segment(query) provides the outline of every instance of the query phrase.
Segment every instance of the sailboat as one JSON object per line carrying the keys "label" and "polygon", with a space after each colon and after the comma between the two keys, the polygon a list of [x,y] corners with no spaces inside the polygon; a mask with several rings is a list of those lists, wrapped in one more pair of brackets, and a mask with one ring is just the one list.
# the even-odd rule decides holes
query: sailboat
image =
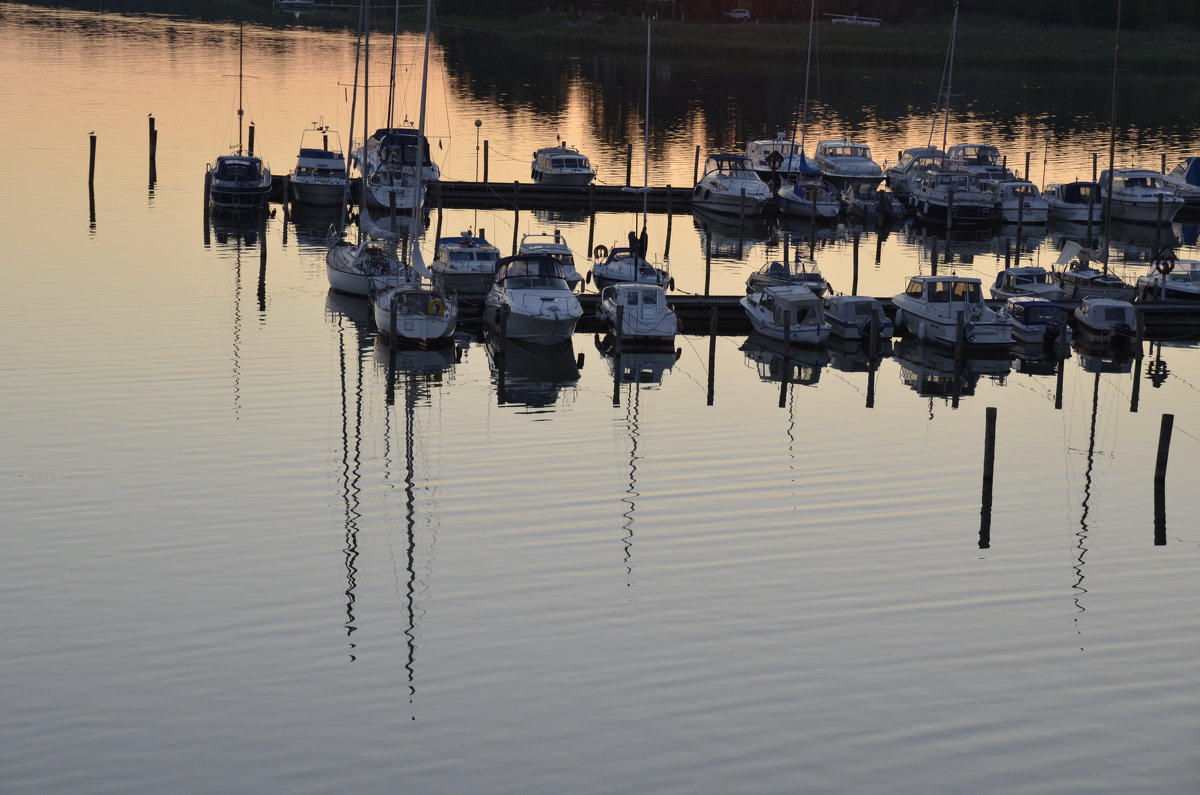
{"label": "sailboat", "polygon": [[244,22],[239,19],[238,36],[238,71],[237,146],[233,153],[218,156],[207,172],[208,194],[210,204],[214,209],[235,210],[260,210],[267,201],[272,186],[271,175],[260,157],[254,155],[254,125],[250,124],[248,146],[243,150],[243,79]]}
{"label": "sailboat", "polygon": [[[459,303],[453,291],[445,290],[433,279],[433,274],[423,263],[417,241],[419,236],[419,215],[406,218],[407,232],[404,237],[405,257],[399,271],[371,279],[370,287],[375,322],[381,333],[396,341],[423,347],[450,341],[456,329],[459,312]],[[427,79],[428,65],[429,32],[431,28],[433,0],[427,0],[425,54],[423,68],[423,86]],[[418,122],[418,136],[424,128],[424,102]]]}
{"label": "sailboat", "polygon": [[812,39],[815,26],[815,0],[811,1],[803,100],[801,111],[800,140],[797,154],[789,159],[787,175],[778,185],[774,192],[781,213],[802,218],[831,219],[837,216],[840,210],[840,201],[836,187],[823,178],[821,170],[807,159],[804,153],[807,129],[807,111],[812,49]]}
{"label": "sailboat", "polygon": [[607,246],[599,245],[592,251],[595,259],[591,270],[586,277],[589,282],[594,280],[599,290],[614,284],[632,282],[654,285],[661,289],[674,286],[673,280],[666,270],[653,265],[647,260],[648,242],[647,228],[649,181],[649,149],[651,53],[651,41],[652,19],[647,18],[646,70],[644,136],[644,175],[642,188],[625,190],[640,190],[643,198],[642,215],[642,229],[640,235],[633,231],[629,232],[629,243],[627,247],[614,245],[611,250]]}

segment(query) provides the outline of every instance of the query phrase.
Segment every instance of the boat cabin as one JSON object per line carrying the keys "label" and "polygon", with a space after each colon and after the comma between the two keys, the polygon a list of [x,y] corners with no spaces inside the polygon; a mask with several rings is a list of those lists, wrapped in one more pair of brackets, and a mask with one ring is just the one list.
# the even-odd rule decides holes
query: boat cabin
{"label": "boat cabin", "polygon": [[715,154],[708,157],[706,161],[704,176],[718,175],[735,179],[758,179],[757,173],[753,171],[749,158],[743,155],[735,154]]}
{"label": "boat cabin", "polygon": [[933,304],[961,303],[982,306],[983,300],[980,280],[976,278],[945,276],[920,276],[911,278],[904,294],[918,301]]}
{"label": "boat cabin", "polygon": [[1050,279],[1050,273],[1043,268],[1036,266],[1032,267],[1018,267],[1000,271],[997,275],[993,287],[1012,292],[1027,292],[1035,290],[1037,285],[1053,286],[1054,282]]}
{"label": "boat cabin", "polygon": [[1008,299],[1006,306],[1015,323],[1019,323],[1027,327],[1056,325],[1063,323],[1067,310],[1063,305],[1039,298],[1032,297],[1015,297]]}
{"label": "boat cabin", "polygon": [[257,183],[262,179],[261,160],[255,156],[229,155],[218,157],[213,179],[229,182]]}
{"label": "boat cabin", "polygon": [[1059,201],[1063,203],[1085,205],[1092,204],[1099,205],[1098,183],[1083,181],[1074,182],[1048,186],[1046,193],[1056,196]]}
{"label": "boat cabin", "polygon": [[520,254],[497,261],[494,277],[495,284],[506,289],[533,289],[570,291],[566,279],[566,274],[560,261],[552,256],[539,254]]}
{"label": "boat cabin", "polygon": [[841,140],[839,141],[822,141],[818,143],[815,152],[815,157],[822,156],[832,159],[841,158],[871,159],[871,150],[867,145]]}
{"label": "boat cabin", "polygon": [[341,153],[323,149],[301,148],[298,156],[297,165],[294,176],[322,178],[344,177],[346,173],[346,166]]}
{"label": "boat cabin", "polygon": [[452,269],[456,267],[478,271],[480,264],[488,265],[488,270],[492,269],[499,259],[499,250],[483,237],[482,229],[479,236],[473,236],[468,229],[458,237],[445,237],[438,240],[435,258],[445,263]]}
{"label": "boat cabin", "polygon": [[[1125,191],[1132,192],[1152,192],[1165,191],[1163,174],[1146,169],[1113,169],[1112,174],[1112,189],[1114,193]],[[1109,170],[1102,171],[1099,181],[1101,185],[1106,185],[1109,177]]]}
{"label": "boat cabin", "polygon": [[576,150],[568,147],[550,147],[538,150],[534,154],[535,166],[545,172],[578,171],[591,171],[589,159]]}
{"label": "boat cabin", "polygon": [[820,324],[824,322],[823,306],[815,293],[804,287],[786,287],[784,288],[768,288],[763,291],[759,304],[760,309],[771,313],[773,322],[785,326],[790,317],[791,325]]}

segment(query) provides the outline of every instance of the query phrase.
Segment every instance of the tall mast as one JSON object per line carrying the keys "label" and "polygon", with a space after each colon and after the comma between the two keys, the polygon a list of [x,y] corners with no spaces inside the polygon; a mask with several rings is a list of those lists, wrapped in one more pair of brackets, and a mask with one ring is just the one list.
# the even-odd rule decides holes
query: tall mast
{"label": "tall mast", "polygon": [[369,75],[369,47],[370,25],[370,0],[363,0],[363,27],[364,35],[363,58],[363,133],[361,155],[362,170],[360,207],[365,207],[368,187],[365,170],[367,153],[367,145],[369,130],[368,121],[369,90],[370,86]]}
{"label": "tall mast", "polygon": [[[237,153],[239,156],[243,154],[242,124],[244,112],[243,107],[243,38],[244,12],[239,19],[239,62],[238,85],[238,107],[237,111],[238,123],[238,142]],[[244,11],[244,2],[241,9]]]}
{"label": "tall mast", "polygon": [[394,14],[394,22],[391,52],[389,86],[387,120],[387,128],[394,127],[394,115],[397,57],[397,42],[399,29],[400,9],[400,1],[396,0]]}
{"label": "tall mast", "polygon": [[[355,48],[355,64],[350,123],[349,128],[352,136],[354,127],[357,101],[358,82],[363,26],[363,7],[360,3],[358,26]],[[349,204],[350,180],[346,179],[340,213],[338,230],[339,238],[345,225],[346,219],[347,205]],[[359,163],[361,172],[365,172],[365,145]]]}
{"label": "tall mast", "polygon": [[950,115],[950,103],[952,91],[952,72],[955,47],[959,5],[957,0],[955,0],[954,13],[952,24],[951,39],[948,60],[945,107],[945,116],[943,132],[942,152],[947,150],[948,126]]}
{"label": "tall mast", "polygon": [[643,216],[642,231],[646,231],[648,216],[649,166],[649,152],[651,101],[651,41],[652,19],[647,17],[646,77],[645,84],[644,151],[643,204],[642,214]]}
{"label": "tall mast", "polygon": [[418,216],[424,199],[425,155],[425,126],[430,45],[432,20],[433,0],[426,0],[426,21],[420,102],[417,131],[415,174],[412,212],[414,220],[414,230],[410,237],[411,245],[416,246],[416,224],[415,220]]}
{"label": "tall mast", "polygon": [[1106,273],[1108,269],[1109,257],[1109,239],[1111,226],[1112,206],[1111,196],[1115,164],[1116,114],[1118,79],[1120,29],[1123,1],[1118,0],[1115,27],[1111,93],[1110,106],[1110,133],[1108,170],[1105,182],[1105,214],[1103,228],[1101,257]]}
{"label": "tall mast", "polygon": [[[815,4],[816,0],[812,0],[810,7],[810,15],[807,47],[803,103],[801,112],[800,153],[803,158],[807,124],[807,107],[809,95],[809,80],[811,64],[812,43],[815,15]],[[795,130],[791,138],[795,139]]]}

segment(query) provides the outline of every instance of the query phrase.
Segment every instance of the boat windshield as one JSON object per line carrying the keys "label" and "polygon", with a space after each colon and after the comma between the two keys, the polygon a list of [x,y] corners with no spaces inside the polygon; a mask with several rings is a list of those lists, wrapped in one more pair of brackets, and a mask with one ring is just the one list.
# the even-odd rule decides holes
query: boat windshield
{"label": "boat windshield", "polygon": [[658,294],[652,290],[625,290],[624,303],[628,306],[636,306],[640,305],[647,306],[656,306],[658,303]]}
{"label": "boat windshield", "polygon": [[982,295],[979,283],[963,281],[938,281],[929,284],[929,301],[936,303],[962,302],[976,304],[982,304]]}
{"label": "boat windshield", "polygon": [[546,257],[524,259],[515,259],[507,263],[497,278],[507,289],[530,289],[569,290],[561,264],[556,260]]}

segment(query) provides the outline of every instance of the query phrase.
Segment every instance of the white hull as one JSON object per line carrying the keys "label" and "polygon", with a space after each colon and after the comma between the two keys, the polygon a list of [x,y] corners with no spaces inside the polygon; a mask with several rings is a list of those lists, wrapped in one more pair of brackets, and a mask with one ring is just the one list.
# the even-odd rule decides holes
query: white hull
{"label": "white hull", "polygon": [[384,334],[410,344],[427,345],[448,339],[454,334],[457,324],[458,308],[452,300],[448,302],[429,292],[421,293],[420,301],[425,304],[412,311],[402,302],[397,307],[393,328],[392,302],[395,291],[391,290],[377,296],[373,302],[373,314],[377,328]]}
{"label": "white hull", "polygon": [[539,184],[550,186],[587,186],[594,180],[594,174],[589,172],[570,173],[556,172],[542,172],[534,170],[533,175],[534,181]]}
{"label": "white hull", "polygon": [[692,201],[693,205],[707,211],[720,214],[754,216],[762,214],[768,199],[764,197],[755,198],[748,194],[743,198],[739,192],[735,193],[727,191],[706,188],[694,196]]}
{"label": "white hull", "polygon": [[325,181],[319,182],[300,179],[293,176],[290,180],[293,200],[298,203],[316,206],[339,206],[346,195],[346,182]]}
{"label": "white hull", "polygon": [[746,296],[739,301],[746,313],[755,331],[768,338],[780,341],[788,340],[791,344],[808,345],[819,345],[827,339],[832,331],[828,322],[792,324],[787,330],[786,337],[783,324],[775,322],[770,314],[761,310]]}
{"label": "white hull", "polygon": [[[1148,201],[1134,201],[1117,198],[1112,203],[1112,220],[1131,223],[1152,224],[1157,223],[1160,218],[1160,208],[1158,200]],[[1183,202],[1177,199],[1163,201],[1161,209],[1161,221],[1165,224],[1169,224],[1182,206]]]}
{"label": "white hull", "polygon": [[786,186],[777,191],[776,196],[781,212],[789,216],[803,218],[814,218],[825,220],[833,219],[838,216],[840,209],[840,202],[836,200],[819,200],[815,202],[797,197]]}
{"label": "white hull", "polygon": [[380,258],[371,260],[358,256],[360,247],[344,242],[338,242],[326,252],[326,272],[330,287],[335,291],[352,295],[369,296],[372,290],[371,278],[397,273],[400,264],[393,258]]}
{"label": "white hull", "polygon": [[[566,316],[554,318],[541,315],[531,315],[510,311],[507,320],[506,336],[511,339],[542,345],[550,345],[571,340],[579,317]],[[493,331],[501,332],[500,305],[489,303],[484,310],[484,320]]]}

